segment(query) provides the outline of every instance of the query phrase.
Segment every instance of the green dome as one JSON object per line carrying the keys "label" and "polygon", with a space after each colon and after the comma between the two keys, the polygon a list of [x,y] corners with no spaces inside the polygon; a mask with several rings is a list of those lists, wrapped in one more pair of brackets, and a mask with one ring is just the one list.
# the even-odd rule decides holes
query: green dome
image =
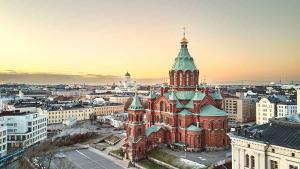
{"label": "green dome", "polygon": [[175,63],[173,65],[171,70],[181,70],[185,71],[188,70],[192,71],[197,70],[197,68],[192,57],[190,55],[187,46],[187,42],[181,42],[181,48],[179,53],[175,59]]}

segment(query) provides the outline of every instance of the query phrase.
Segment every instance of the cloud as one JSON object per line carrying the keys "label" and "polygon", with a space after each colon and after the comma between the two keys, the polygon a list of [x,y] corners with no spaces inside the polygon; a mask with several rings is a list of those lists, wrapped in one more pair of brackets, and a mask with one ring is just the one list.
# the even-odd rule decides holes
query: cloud
{"label": "cloud", "polygon": [[[0,81],[4,81],[6,83],[17,83],[38,84],[75,84],[73,83],[80,84],[94,84],[92,85],[101,84],[106,84],[119,83],[119,81],[123,80],[123,77],[111,75],[86,74],[82,75],[57,74],[49,73],[19,73],[15,71],[11,70],[6,70],[2,72],[0,72]],[[135,80],[139,83],[148,84],[160,83],[162,81],[158,78],[156,79],[133,79]]]}
{"label": "cloud", "polygon": [[18,73],[14,70],[4,70],[5,73],[17,74],[15,73]]}

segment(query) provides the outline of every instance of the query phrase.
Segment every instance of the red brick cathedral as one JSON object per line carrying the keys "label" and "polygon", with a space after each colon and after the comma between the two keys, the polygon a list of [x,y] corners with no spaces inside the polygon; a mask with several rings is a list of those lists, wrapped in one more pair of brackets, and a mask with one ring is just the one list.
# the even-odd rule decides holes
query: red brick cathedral
{"label": "red brick cathedral", "polygon": [[185,149],[188,151],[197,151],[206,150],[223,149],[228,145],[226,133],[227,129],[227,113],[220,109],[222,105],[222,96],[218,91],[210,92],[204,83],[199,85],[199,71],[194,63],[193,59],[190,55],[187,47],[188,41],[184,36],[181,41],[181,48],[169,73],[169,77],[170,81],[169,85],[163,83],[158,97],[153,91],[150,91],[146,111],[136,93],[128,110],[128,119],[126,145],[126,156],[133,161],[139,160],[145,157],[147,151],[161,144],[164,144]]}

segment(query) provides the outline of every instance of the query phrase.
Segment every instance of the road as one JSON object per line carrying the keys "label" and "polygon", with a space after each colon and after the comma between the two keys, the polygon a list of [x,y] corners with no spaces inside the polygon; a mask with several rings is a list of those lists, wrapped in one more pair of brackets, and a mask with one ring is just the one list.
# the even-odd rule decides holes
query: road
{"label": "road", "polygon": [[122,169],[124,168],[118,165],[114,162],[88,149],[80,149],[82,150],[78,150],[61,153],[61,154],[65,155],[65,159],[63,159],[69,161],[67,162],[65,161],[63,165],[65,166],[63,167],[61,165],[61,159],[56,159],[54,160],[54,164],[51,165],[51,168],[55,169],[59,168],[67,168],[86,169]]}

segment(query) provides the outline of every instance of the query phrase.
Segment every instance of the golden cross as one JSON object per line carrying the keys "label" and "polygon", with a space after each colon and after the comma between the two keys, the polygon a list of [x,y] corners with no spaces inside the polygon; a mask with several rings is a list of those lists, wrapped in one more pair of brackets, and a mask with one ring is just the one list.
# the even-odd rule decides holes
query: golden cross
{"label": "golden cross", "polygon": [[181,28],[183,29],[183,35],[185,38],[186,27]]}

